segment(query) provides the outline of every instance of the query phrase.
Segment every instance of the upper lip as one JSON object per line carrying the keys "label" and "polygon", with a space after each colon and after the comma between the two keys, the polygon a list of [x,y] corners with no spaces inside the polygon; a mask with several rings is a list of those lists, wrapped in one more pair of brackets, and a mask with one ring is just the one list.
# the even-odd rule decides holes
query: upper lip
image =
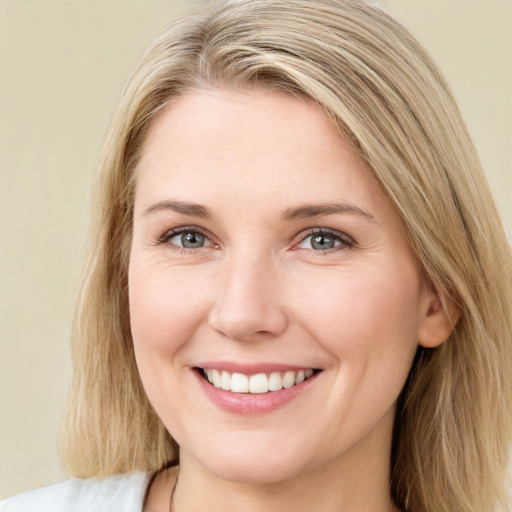
{"label": "upper lip", "polygon": [[205,361],[199,363],[194,367],[204,369],[215,369],[232,373],[239,373],[247,375],[252,375],[260,373],[282,372],[291,371],[296,371],[312,369],[317,369],[312,366],[295,365],[286,363],[267,362],[251,363],[245,363],[221,360],[217,360],[215,361]]}

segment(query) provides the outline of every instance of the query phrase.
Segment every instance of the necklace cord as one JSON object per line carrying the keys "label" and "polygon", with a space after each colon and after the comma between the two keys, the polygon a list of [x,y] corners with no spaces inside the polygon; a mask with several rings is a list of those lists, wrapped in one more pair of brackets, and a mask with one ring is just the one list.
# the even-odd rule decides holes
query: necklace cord
{"label": "necklace cord", "polygon": [[169,507],[169,512],[175,512],[174,505],[174,496],[178,481],[179,477],[179,468],[176,477],[176,479],[173,486],[170,494]]}

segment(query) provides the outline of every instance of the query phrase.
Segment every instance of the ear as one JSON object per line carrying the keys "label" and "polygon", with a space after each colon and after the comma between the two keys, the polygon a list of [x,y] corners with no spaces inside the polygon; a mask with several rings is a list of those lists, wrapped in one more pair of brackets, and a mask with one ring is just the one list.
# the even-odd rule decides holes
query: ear
{"label": "ear", "polygon": [[460,310],[452,299],[444,297],[440,297],[438,293],[432,290],[425,290],[421,306],[420,319],[417,337],[419,345],[426,348],[434,348],[442,344],[450,335],[460,316]]}

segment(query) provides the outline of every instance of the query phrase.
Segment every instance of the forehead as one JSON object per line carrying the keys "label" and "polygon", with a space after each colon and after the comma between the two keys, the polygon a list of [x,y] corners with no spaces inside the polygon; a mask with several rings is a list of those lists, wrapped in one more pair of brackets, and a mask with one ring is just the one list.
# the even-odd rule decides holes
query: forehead
{"label": "forehead", "polygon": [[195,193],[207,197],[221,197],[225,200],[254,196],[279,198],[294,194],[299,202],[311,199],[329,201],[348,199],[361,200],[371,203],[383,199],[379,189],[366,172],[364,165],[332,123],[318,108],[302,99],[281,92],[269,91],[236,92],[221,90],[191,91],[179,97],[158,117],[149,130],[137,170],[136,201],[141,195],[162,196],[169,194],[187,199]]}

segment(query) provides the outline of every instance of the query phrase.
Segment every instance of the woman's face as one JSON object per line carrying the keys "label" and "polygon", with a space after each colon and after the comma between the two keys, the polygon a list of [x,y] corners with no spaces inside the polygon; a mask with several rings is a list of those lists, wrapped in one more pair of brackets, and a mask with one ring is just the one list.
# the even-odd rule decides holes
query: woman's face
{"label": "woman's face", "polygon": [[325,116],[305,101],[277,92],[229,92],[216,90],[184,94],[156,120],[148,135],[137,171],[133,237],[129,273],[131,327],[138,367],[147,395],[166,427],[181,446],[181,456],[222,477],[236,481],[274,482],[330,466],[368,466],[388,458],[395,403],[407,376],[431,307],[432,295],[422,289],[419,271],[403,235],[396,213],[365,170],[361,162]]}

